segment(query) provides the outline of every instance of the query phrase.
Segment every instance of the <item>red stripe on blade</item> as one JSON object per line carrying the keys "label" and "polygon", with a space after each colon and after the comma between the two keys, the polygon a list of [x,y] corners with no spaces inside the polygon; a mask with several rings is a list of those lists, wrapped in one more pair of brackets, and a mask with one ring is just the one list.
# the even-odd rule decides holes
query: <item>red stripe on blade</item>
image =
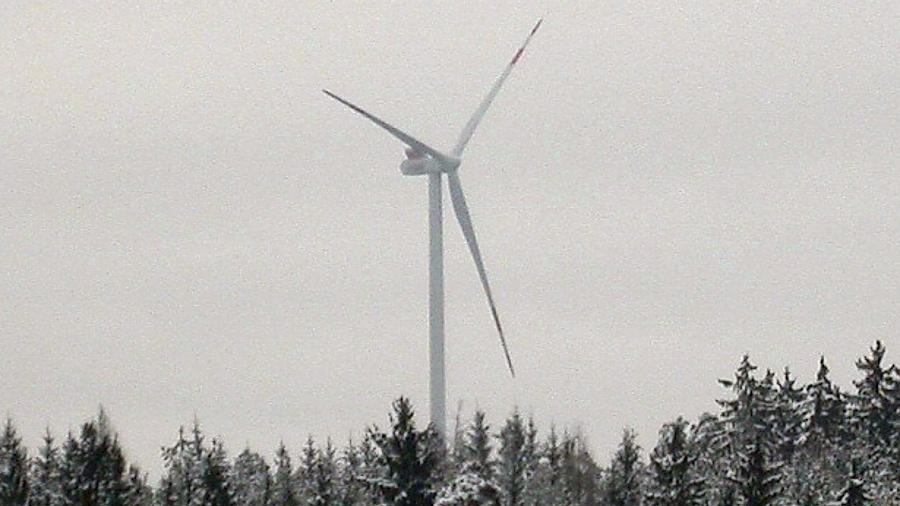
{"label": "red stripe on blade", "polygon": [[523,52],[524,48],[525,47],[521,47],[515,55],[510,64],[515,64],[519,59]]}

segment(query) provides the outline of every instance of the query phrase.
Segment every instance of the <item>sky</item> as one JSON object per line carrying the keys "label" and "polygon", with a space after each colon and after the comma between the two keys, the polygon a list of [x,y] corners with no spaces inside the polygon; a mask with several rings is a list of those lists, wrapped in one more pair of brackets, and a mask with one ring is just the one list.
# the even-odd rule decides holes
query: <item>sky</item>
{"label": "sky", "polygon": [[715,380],[730,377],[744,352],[763,368],[791,367],[803,382],[813,378],[820,354],[828,357],[834,379],[848,389],[856,375],[853,363],[878,338],[887,345],[889,363],[900,357],[900,148],[900,4],[686,2],[665,7],[653,2],[296,2],[11,2],[0,3],[0,408],[13,418],[28,445],[36,446],[46,426],[60,436],[105,407],[129,455],[156,476],[160,471],[159,447],[174,442],[178,427],[197,419],[235,454],[247,445],[270,456],[280,440],[297,450],[308,435],[341,443],[371,423],[386,424],[391,399],[409,395],[424,421],[427,410],[427,186],[424,179],[400,175],[403,145],[320,92],[326,86],[440,149],[446,149],[539,17],[545,21],[469,145],[460,173],[519,376],[510,379],[474,266],[451,212],[445,212],[448,405],[466,415],[481,407],[495,428],[517,407],[540,423],[583,432],[601,463],[613,452],[625,425],[635,428],[645,449],[653,446],[659,426],[681,414],[692,420],[726,394]]}

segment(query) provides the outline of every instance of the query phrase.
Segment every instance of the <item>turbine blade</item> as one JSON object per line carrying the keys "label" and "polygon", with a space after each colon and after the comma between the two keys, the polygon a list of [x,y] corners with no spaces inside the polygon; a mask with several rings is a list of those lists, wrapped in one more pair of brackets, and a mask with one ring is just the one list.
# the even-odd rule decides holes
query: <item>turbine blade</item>
{"label": "turbine blade", "polygon": [[327,90],[323,89],[324,93],[365,117],[388,132],[393,136],[417,151],[428,154],[440,161],[448,161],[448,156],[427,145],[410,135],[391,125],[354,104],[334,94]]}
{"label": "turbine blade", "polygon": [[475,263],[477,271],[489,304],[494,322],[498,332],[503,350],[511,375],[515,378],[515,372],[500,321],[476,238],[470,215],[459,177],[456,171],[447,172],[450,195],[454,211]]}
{"label": "turbine blade", "polygon": [[508,64],[491,89],[467,123],[460,134],[458,141],[452,153],[453,156],[459,158],[473,134],[479,123],[486,113],[489,107],[497,95],[500,89],[523,53],[526,47],[542,23],[541,18],[534,27],[525,41]]}

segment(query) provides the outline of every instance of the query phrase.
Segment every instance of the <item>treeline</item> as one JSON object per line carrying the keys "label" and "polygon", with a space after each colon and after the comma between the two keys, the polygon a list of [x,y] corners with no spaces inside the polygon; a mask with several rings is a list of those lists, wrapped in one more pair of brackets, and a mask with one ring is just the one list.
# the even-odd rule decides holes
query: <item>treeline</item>
{"label": "treeline", "polygon": [[540,435],[533,420],[514,412],[494,431],[479,411],[445,444],[431,427],[417,428],[411,404],[404,397],[395,401],[386,431],[372,425],[358,442],[350,441],[339,449],[329,440],[319,445],[311,438],[292,456],[282,443],[271,463],[249,448],[230,459],[222,441],[205,435],[198,424],[180,429],[173,444],[161,450],[165,473],[152,487],[144,473],[128,461],[104,412],[58,443],[48,431],[41,446],[29,457],[11,420],[6,421],[0,441],[0,506],[294,506],[431,505],[575,506],[590,505],[613,506],[900,506],[900,369],[884,363],[885,348],[879,341],[856,364],[859,377],[846,393],[831,381],[824,357],[814,381],[801,386],[789,371],[760,373],[746,355],[731,379],[719,381],[727,389],[717,414],[704,414],[693,424],[680,417],[662,427],[656,445],[645,455],[628,428],[611,462],[599,466],[581,435],[553,430]]}

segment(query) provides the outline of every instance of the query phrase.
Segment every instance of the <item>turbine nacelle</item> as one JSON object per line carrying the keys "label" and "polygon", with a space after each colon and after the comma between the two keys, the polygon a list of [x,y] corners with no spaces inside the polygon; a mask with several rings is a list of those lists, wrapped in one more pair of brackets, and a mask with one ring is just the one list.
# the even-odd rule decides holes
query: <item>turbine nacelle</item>
{"label": "turbine nacelle", "polygon": [[400,163],[401,174],[409,176],[415,176],[439,173],[449,173],[456,170],[461,163],[459,159],[444,155],[439,159],[411,148],[406,148],[405,152],[407,159]]}

